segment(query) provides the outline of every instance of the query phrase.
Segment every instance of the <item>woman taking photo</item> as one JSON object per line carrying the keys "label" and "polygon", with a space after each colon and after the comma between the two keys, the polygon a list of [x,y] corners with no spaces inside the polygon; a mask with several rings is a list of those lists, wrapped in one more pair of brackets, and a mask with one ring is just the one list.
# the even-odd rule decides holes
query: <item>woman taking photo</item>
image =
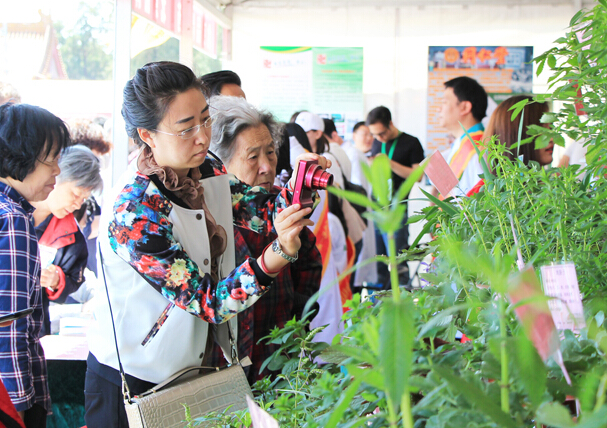
{"label": "woman taking photo", "polygon": [[[247,376],[251,384],[266,376],[279,374],[266,369],[260,374],[260,369],[265,360],[279,348],[278,344],[259,342],[275,327],[283,328],[287,322],[295,317],[301,318],[307,300],[319,289],[322,271],[322,259],[316,245],[316,237],[307,227],[300,232],[301,247],[299,259],[280,272],[273,287],[255,305],[239,314],[238,342],[240,359],[248,355],[252,361]],[[282,137],[282,128],[275,120],[271,113],[258,110],[243,98],[230,96],[215,96],[210,101],[214,117],[211,148],[225,164],[227,171],[251,186],[259,186],[273,194],[278,195],[282,189],[273,185],[276,174],[278,159],[276,144]],[[266,236],[255,233],[247,228],[235,227],[237,245],[236,260],[238,264],[250,257],[257,257],[276,236],[274,233]],[[221,354],[216,347],[215,355]]]}
{"label": "woman taking photo", "polygon": [[[212,117],[205,96],[206,88],[187,66],[170,62],[158,62],[143,66],[125,86],[122,112],[128,134],[143,150],[116,185],[102,213],[98,240],[113,314],[120,357],[132,396],[139,394],[184,368],[200,365],[206,354],[209,323],[220,324],[249,307],[266,292],[273,279],[297,254],[300,247],[299,232],[312,222],[304,218],[312,210],[288,205],[289,192],[285,189],[277,196],[247,185],[226,174],[223,164],[208,151],[211,134]],[[89,331],[89,353],[85,392],[85,419],[88,427],[127,427],[109,306],[103,290],[97,293],[96,323]],[[274,229],[277,235],[277,245],[268,248],[256,259],[249,259],[235,268],[234,226],[244,227],[266,236]],[[318,159],[321,168],[327,166],[325,158],[309,153],[305,159]]]}

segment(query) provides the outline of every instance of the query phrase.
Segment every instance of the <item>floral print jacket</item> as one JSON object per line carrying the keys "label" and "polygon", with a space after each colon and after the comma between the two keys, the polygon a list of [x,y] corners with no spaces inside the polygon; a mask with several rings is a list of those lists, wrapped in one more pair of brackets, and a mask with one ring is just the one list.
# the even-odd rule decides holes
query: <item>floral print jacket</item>
{"label": "floral print jacket", "polygon": [[[115,201],[113,216],[108,232],[111,247],[117,255],[129,264],[153,287],[176,306],[211,323],[223,323],[239,312],[249,307],[267,291],[271,279],[260,270],[255,259],[249,259],[234,269],[228,276],[213,284],[210,274],[203,272],[174,237],[169,216],[175,204],[183,206],[159,181],[137,172],[132,183],[124,187]],[[265,235],[273,232],[273,218],[291,203],[291,193],[284,189],[276,196],[270,194],[260,187],[251,187],[231,176],[230,183],[232,206],[233,224]],[[227,174],[222,162],[208,156],[201,167],[202,179]],[[207,200],[208,206],[214,202]]]}

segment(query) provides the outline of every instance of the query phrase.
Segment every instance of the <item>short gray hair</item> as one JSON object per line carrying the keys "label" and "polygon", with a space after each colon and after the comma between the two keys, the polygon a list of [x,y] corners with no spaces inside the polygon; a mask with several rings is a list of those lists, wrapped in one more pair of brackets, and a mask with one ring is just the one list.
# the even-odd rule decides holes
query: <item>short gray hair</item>
{"label": "short gray hair", "polygon": [[255,128],[261,125],[265,125],[269,131],[276,151],[282,138],[283,125],[278,122],[270,112],[260,110],[249,103],[243,98],[230,96],[215,96],[210,99],[209,103],[211,116],[213,117],[212,134],[210,150],[218,156],[225,164],[229,163],[234,153],[234,143],[239,134],[243,131],[251,127]]}
{"label": "short gray hair", "polygon": [[59,166],[61,171],[56,180],[61,183],[66,182],[74,182],[76,186],[94,191],[101,191],[103,187],[103,183],[100,173],[100,160],[89,148],[83,145],[76,145],[66,148],[62,153],[59,160]]}

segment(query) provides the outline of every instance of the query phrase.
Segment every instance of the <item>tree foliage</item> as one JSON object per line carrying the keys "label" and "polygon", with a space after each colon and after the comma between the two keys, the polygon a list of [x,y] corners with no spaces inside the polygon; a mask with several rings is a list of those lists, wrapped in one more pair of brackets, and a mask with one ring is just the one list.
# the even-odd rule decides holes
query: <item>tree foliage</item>
{"label": "tree foliage", "polygon": [[54,26],[58,41],[58,47],[63,59],[69,79],[76,80],[112,80],[113,58],[111,45],[102,43],[103,38],[112,32],[112,16],[105,11],[103,2],[97,2],[80,2],[78,8],[80,15],[73,28],[66,28],[62,22],[56,22]]}

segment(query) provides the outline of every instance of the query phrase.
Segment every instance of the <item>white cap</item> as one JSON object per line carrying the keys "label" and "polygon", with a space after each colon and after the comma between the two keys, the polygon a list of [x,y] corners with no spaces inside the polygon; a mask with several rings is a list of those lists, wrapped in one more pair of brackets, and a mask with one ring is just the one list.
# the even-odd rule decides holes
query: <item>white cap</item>
{"label": "white cap", "polygon": [[304,111],[299,114],[294,122],[299,125],[303,128],[305,132],[312,130],[319,130],[324,132],[325,127],[324,126],[324,122],[319,116],[315,114],[310,112]]}

